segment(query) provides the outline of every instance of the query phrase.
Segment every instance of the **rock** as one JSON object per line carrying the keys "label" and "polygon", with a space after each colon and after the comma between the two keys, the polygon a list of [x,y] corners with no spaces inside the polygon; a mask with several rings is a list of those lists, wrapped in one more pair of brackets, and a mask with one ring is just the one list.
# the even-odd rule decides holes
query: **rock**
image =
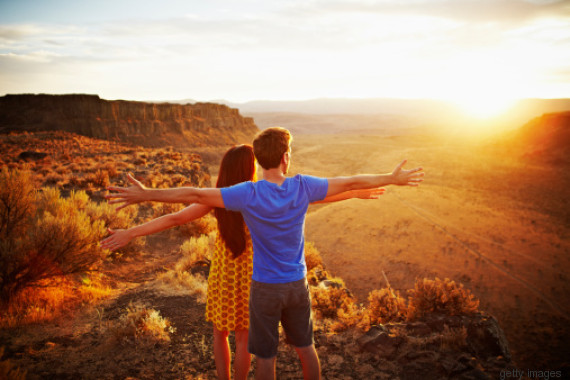
{"label": "rock", "polygon": [[23,94],[0,96],[0,132],[61,130],[99,139],[116,140],[152,147],[171,146],[225,146],[237,143],[251,142],[253,136],[258,130],[252,118],[242,117],[237,109],[233,109],[221,104],[207,103],[183,104],[138,102],[121,100],[113,101],[104,100],[95,95],[70,94],[66,95],[42,95]]}
{"label": "rock", "polygon": [[411,335],[421,337],[426,336],[432,333],[433,332],[431,328],[424,322],[411,322],[413,323],[408,323],[405,327],[410,336]]}
{"label": "rock", "polygon": [[24,151],[19,154],[17,158],[19,160],[34,160],[34,161],[43,159],[44,158],[48,155],[47,153],[31,151]]}
{"label": "rock", "polygon": [[510,361],[511,357],[506,338],[504,332],[500,327],[496,318],[489,316],[482,316],[481,318],[472,320],[467,326],[467,343],[471,350],[477,357],[485,359],[492,357],[502,356],[503,357]]}
{"label": "rock", "polygon": [[384,358],[393,358],[397,352],[399,346],[407,340],[402,336],[396,335],[390,335],[382,330],[382,328],[374,326],[367,333],[367,334],[357,340],[357,342],[362,349],[376,354]]}
{"label": "rock", "polygon": [[495,379],[500,372],[511,365],[511,361],[506,339],[495,318],[482,313],[460,316],[448,316],[440,314],[428,314],[422,319],[414,322],[390,323],[374,326],[365,334],[357,339],[357,343],[363,352],[373,354],[373,358],[361,357],[362,362],[372,363],[376,371],[380,371],[380,363],[393,363],[394,367],[387,368],[393,373],[391,378],[428,380],[432,379]]}

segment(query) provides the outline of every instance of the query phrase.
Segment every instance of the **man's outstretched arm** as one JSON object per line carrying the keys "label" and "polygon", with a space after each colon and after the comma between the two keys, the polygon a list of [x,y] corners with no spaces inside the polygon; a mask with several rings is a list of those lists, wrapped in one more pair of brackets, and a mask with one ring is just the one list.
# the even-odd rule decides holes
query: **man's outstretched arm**
{"label": "man's outstretched arm", "polygon": [[224,202],[219,188],[202,188],[184,187],[165,189],[150,189],[145,187],[142,183],[135,179],[132,175],[128,174],[128,179],[131,184],[131,186],[125,188],[121,187],[108,187],[108,190],[115,192],[105,196],[105,198],[110,199],[109,203],[114,204],[119,204],[118,210],[129,205],[144,202],[186,203],[184,204],[197,203],[213,207],[224,208]]}
{"label": "man's outstretched arm", "polygon": [[336,177],[328,179],[328,186],[327,197],[347,191],[359,189],[377,188],[389,185],[410,186],[418,186],[423,180],[424,175],[423,168],[420,167],[409,170],[403,170],[402,168],[407,161],[403,160],[391,173],[386,174],[368,175],[360,175],[344,177]]}

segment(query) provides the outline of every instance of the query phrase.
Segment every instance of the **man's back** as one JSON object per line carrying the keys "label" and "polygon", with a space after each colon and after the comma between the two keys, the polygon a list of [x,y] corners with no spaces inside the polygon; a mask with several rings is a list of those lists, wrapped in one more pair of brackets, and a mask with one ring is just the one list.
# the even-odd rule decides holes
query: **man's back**
{"label": "man's back", "polygon": [[291,178],[286,178],[282,185],[263,180],[256,182],[248,182],[231,187],[222,189],[222,196],[227,209],[241,212],[248,227],[252,238],[254,254],[253,274],[252,278],[256,281],[267,283],[284,283],[300,280],[306,276],[306,268],[304,258],[304,222],[309,203],[324,199],[328,188],[328,184],[326,179],[309,176],[298,175]]}

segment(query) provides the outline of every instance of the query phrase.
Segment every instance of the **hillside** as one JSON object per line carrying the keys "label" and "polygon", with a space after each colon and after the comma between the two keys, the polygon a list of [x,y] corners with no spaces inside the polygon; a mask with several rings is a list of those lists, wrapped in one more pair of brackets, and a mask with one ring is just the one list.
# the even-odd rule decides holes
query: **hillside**
{"label": "hillside", "polygon": [[560,163],[570,164],[570,156],[568,156],[568,148],[570,145],[570,112],[563,112],[559,113],[549,113],[533,119],[518,129],[511,132],[504,136],[502,142],[516,154],[520,155],[528,160],[555,164]]}
{"label": "hillside", "polygon": [[44,131],[44,132],[0,134],[0,148],[3,154],[0,160],[0,168],[21,169],[26,168],[32,172],[35,184],[38,188],[46,186],[59,188],[65,195],[73,191],[84,190],[92,199],[100,200],[110,184],[123,186],[127,184],[125,174],[132,173],[147,185],[152,187],[189,186],[207,187],[211,185],[209,169],[198,154],[177,152],[172,149],[156,148],[147,148],[133,145],[90,138],[72,133],[61,131]]}
{"label": "hillside", "polygon": [[150,103],[119,100],[111,101],[100,98],[96,95],[71,94],[67,95],[7,95],[0,98],[0,133],[15,131],[32,131],[61,130],[99,139],[114,140],[152,147],[174,146],[183,147],[221,146],[250,141],[257,130],[252,118],[242,117],[238,110],[224,105],[209,103],[183,104],[159,103]]}

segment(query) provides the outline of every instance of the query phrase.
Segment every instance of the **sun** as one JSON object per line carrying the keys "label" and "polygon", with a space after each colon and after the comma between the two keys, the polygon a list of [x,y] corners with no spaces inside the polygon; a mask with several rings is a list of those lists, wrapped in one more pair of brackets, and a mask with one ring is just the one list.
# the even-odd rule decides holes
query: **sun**
{"label": "sun", "polygon": [[482,120],[497,117],[505,113],[513,106],[517,99],[501,96],[494,96],[488,93],[486,94],[475,94],[468,96],[464,96],[458,99],[454,99],[453,102],[466,114],[471,117]]}

